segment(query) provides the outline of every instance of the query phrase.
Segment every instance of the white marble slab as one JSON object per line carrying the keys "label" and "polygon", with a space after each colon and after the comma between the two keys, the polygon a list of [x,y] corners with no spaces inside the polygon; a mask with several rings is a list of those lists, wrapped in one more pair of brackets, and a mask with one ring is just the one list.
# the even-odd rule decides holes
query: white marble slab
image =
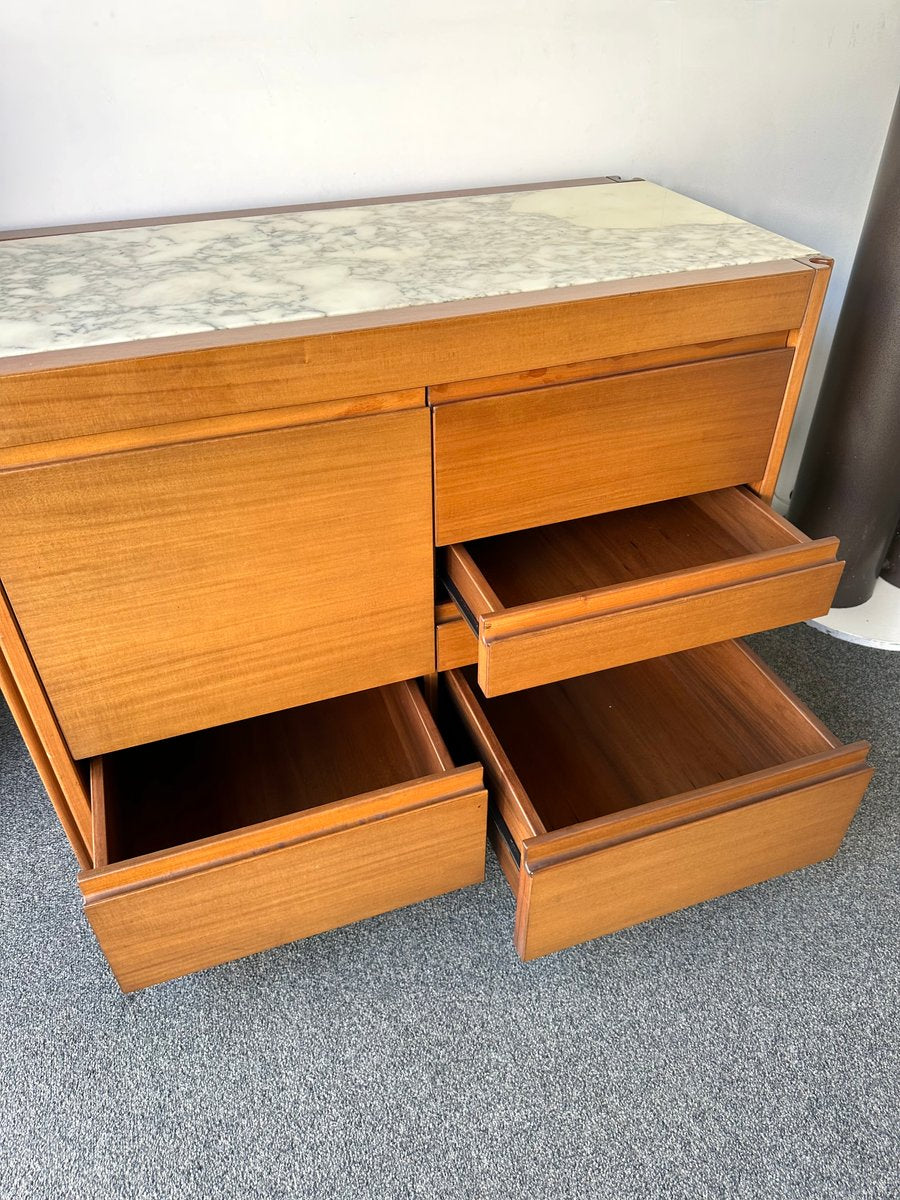
{"label": "white marble slab", "polygon": [[694,269],[739,265],[806,255],[816,251],[649,182],[631,182],[336,208],[51,236],[0,242],[0,356],[93,346],[158,337],[527,292]]}

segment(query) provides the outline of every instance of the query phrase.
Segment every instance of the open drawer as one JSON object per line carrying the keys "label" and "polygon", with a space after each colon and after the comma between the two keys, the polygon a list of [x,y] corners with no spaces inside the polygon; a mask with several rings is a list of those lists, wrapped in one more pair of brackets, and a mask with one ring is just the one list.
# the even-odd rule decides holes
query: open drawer
{"label": "open drawer", "polygon": [[526,960],[683,908],[827,858],[836,852],[872,772],[865,764],[867,742],[843,746],[741,642],[726,642],[488,700],[479,695],[472,667],[446,674],[450,694],[484,762],[492,806],[492,840],[517,899],[515,943]]}
{"label": "open drawer", "polygon": [[91,765],[96,868],[79,876],[87,916],[120,984],[126,992],[475,883],[483,877],[486,805],[480,765],[455,768],[416,685],[403,682],[95,758]]}
{"label": "open drawer", "polygon": [[836,560],[837,538],[810,540],[745,487],[704,493],[447,547],[443,580],[478,640],[478,682],[485,695],[493,696],[808,619],[828,611],[843,565]]}

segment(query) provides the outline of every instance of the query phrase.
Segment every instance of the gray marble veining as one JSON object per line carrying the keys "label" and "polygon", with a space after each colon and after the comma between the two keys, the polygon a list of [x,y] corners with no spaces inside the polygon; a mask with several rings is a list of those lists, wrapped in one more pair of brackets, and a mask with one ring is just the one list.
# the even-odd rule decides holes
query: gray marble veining
{"label": "gray marble veining", "polygon": [[0,242],[0,356],[101,345],[172,335],[414,306],[795,257],[816,251],[649,182],[622,183],[359,206],[59,235]]}

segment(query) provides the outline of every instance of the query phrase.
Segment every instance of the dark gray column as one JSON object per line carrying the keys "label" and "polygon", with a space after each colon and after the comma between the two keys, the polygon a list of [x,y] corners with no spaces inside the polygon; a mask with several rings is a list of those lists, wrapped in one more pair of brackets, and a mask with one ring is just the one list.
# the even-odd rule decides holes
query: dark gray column
{"label": "dark gray column", "polygon": [[847,565],[834,602],[836,607],[851,607],[870,598],[900,521],[900,102],[898,98],[828,363],[820,395],[790,507],[790,519],[812,537],[838,535]]}

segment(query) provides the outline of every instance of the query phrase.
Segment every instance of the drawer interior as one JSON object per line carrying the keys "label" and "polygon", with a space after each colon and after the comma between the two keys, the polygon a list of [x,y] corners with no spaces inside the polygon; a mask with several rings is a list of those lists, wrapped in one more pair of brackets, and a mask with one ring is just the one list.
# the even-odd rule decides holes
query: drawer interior
{"label": "drawer interior", "polygon": [[740,643],[725,642],[488,699],[477,689],[475,668],[464,668],[461,673],[531,805],[532,835],[538,835],[649,804],[831,750],[839,743]]}
{"label": "drawer interior", "polygon": [[503,609],[550,600],[564,595],[600,589],[774,551],[803,544],[809,540],[751,494],[743,489],[725,489],[466,542],[467,552]]}
{"label": "drawer interior", "polygon": [[453,765],[415,683],[402,683],[352,694],[104,755],[92,760],[91,774],[97,866],[103,866],[402,784],[448,770]]}

